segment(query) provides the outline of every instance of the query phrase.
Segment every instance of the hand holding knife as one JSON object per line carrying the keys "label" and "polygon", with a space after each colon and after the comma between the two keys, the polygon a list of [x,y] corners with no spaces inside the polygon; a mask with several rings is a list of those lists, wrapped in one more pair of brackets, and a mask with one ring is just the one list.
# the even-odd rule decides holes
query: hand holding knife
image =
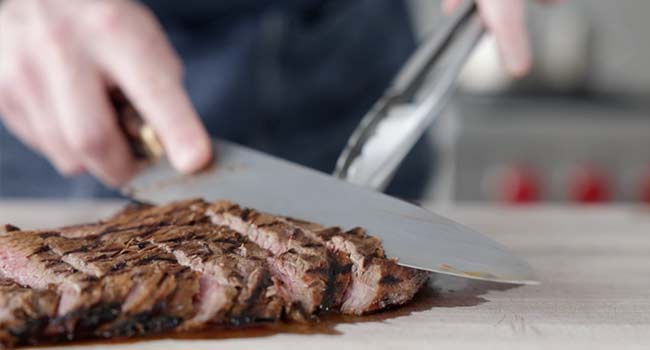
{"label": "hand holding knife", "polygon": [[[474,3],[470,2],[453,17],[443,32],[426,42],[413,56],[384,97],[363,120],[340,159],[337,169],[337,178],[222,140],[213,140],[215,152],[220,156],[217,165],[193,176],[179,175],[168,161],[162,159],[146,169],[121,190],[124,194],[137,200],[159,203],[199,196],[208,200],[226,199],[251,207],[289,217],[298,217],[329,226],[341,225],[349,228],[358,224],[367,229],[369,234],[380,237],[388,255],[396,257],[401,265],[468,278],[510,283],[536,283],[532,271],[526,262],[489,239],[470,229],[416,206],[371,190],[366,185],[382,190],[401,160],[424,130],[441,111],[452,90],[453,83],[462,63],[483,32]],[[431,94],[423,98],[412,114],[399,117],[410,121],[411,128],[402,130],[396,137],[395,147],[384,153],[376,153],[372,144],[382,143],[386,135],[381,129],[381,124],[392,117],[390,108],[396,104],[413,103],[424,77],[444,49],[451,43],[451,38],[465,23],[468,27],[464,31],[465,39],[460,42],[455,53],[458,60],[441,77]],[[134,144],[146,150],[145,154],[159,154],[153,141]],[[143,132],[130,132],[141,141]],[[138,124],[123,123],[126,129]]]}

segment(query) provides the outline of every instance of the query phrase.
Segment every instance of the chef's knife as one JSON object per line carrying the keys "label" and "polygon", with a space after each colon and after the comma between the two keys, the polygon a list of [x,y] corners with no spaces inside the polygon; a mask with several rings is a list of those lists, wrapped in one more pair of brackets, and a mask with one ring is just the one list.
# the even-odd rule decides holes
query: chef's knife
{"label": "chef's knife", "polygon": [[[335,177],[222,140],[214,140],[215,160],[212,166],[201,173],[190,176],[181,175],[164,159],[160,159],[135,177],[122,191],[125,195],[137,200],[162,204],[170,201],[198,197],[210,200],[225,199],[269,213],[303,219],[329,226],[340,226],[344,228],[363,227],[372,235],[380,238],[388,255],[397,258],[400,265],[468,278],[510,283],[535,284],[534,274],[526,262],[491,240],[468,228],[419,207],[359,185],[368,178],[364,175],[348,177],[356,184]],[[130,139],[144,141],[134,143],[135,148],[140,154],[159,157],[162,149],[149,129],[141,123],[124,123],[135,118],[123,118],[123,126]],[[356,154],[348,164],[361,164],[345,170],[362,171],[356,174],[365,174],[363,167],[376,171],[377,167],[360,156],[362,152],[348,150],[348,154]],[[389,171],[380,172],[376,188],[382,187],[397,165],[392,158]],[[117,105],[120,114],[134,114],[134,110],[119,97]],[[463,19],[474,9],[464,8]],[[423,119],[422,112],[416,119]]]}
{"label": "chef's knife", "polygon": [[396,257],[401,265],[457,276],[501,282],[529,284],[535,282],[533,274],[526,262],[491,240],[468,228],[409,203],[295,164],[222,140],[216,140],[213,145],[217,158],[213,166],[199,174],[188,176],[180,175],[166,159],[162,159],[142,172],[122,190],[125,195],[138,200],[162,204],[170,201],[198,197],[210,200],[227,199],[248,207],[275,214],[303,219],[330,226],[349,228],[358,226],[366,228],[368,233],[381,239],[388,256]]}

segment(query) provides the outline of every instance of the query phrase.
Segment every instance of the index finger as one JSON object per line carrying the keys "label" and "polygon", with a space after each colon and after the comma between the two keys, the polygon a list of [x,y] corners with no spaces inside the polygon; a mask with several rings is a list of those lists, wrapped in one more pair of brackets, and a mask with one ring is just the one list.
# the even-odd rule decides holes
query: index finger
{"label": "index finger", "polygon": [[[501,57],[505,67],[510,74],[516,77],[520,77],[526,74],[530,70],[532,62],[528,37],[527,30],[524,19],[524,9],[522,0],[477,0],[481,16],[486,26],[495,37]],[[462,0],[444,0],[442,4],[442,9],[445,14],[449,14],[463,2]],[[561,0],[545,0],[545,2],[555,2]]]}
{"label": "index finger", "polygon": [[481,15],[486,25],[495,37],[504,64],[509,73],[516,77],[520,77],[526,74],[530,70],[532,62],[530,45],[525,21],[524,5],[522,0],[501,0],[497,1],[485,0],[476,0],[481,11]]}
{"label": "index finger", "polygon": [[135,9],[133,13],[117,25],[109,26],[105,32],[105,41],[99,45],[99,57],[106,72],[116,85],[120,87],[129,98],[134,106],[159,137],[173,165],[182,172],[189,173],[199,170],[208,164],[212,158],[212,152],[210,138],[199,117],[192,105],[183,85],[181,63],[157,22],[149,13]]}

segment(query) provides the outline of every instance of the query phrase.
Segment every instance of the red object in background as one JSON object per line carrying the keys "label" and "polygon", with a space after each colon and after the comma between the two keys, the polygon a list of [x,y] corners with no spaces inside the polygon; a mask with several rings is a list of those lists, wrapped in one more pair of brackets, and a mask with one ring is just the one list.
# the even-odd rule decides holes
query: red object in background
{"label": "red object in background", "polygon": [[541,187],[539,178],[536,172],[530,167],[519,165],[507,167],[500,173],[497,182],[497,198],[502,202],[513,204],[522,204],[536,202],[540,200]]}
{"label": "red object in background", "polygon": [[643,203],[650,204],[650,171],[649,169],[641,179],[640,188],[640,201]]}
{"label": "red object in background", "polygon": [[569,195],[572,201],[579,203],[588,204],[602,203],[609,201],[611,197],[610,188],[610,182],[606,174],[601,170],[592,166],[583,166],[576,169],[571,175],[569,186]]}

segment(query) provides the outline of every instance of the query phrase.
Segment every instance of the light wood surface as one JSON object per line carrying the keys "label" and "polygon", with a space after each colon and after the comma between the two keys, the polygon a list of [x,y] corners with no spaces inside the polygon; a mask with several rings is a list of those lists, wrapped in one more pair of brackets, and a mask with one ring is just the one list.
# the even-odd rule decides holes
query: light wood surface
{"label": "light wood surface", "polygon": [[[407,312],[372,317],[366,322],[341,324],[324,334],[267,334],[253,338],[239,337],[216,340],[161,340],[113,345],[78,345],[77,348],[154,349],[322,349],[334,350],[367,348],[380,349],[430,348],[435,349],[620,349],[650,349],[650,210],[630,207],[602,207],[583,209],[568,207],[533,207],[521,209],[483,206],[438,207],[436,211],[483,232],[526,258],[536,270],[543,284],[538,286],[508,287],[449,278],[438,279],[434,286],[437,292],[434,299],[426,298]],[[0,223],[8,222],[27,228],[48,227],[90,220],[106,215],[116,208],[116,203],[85,202],[6,202],[0,202]]]}

